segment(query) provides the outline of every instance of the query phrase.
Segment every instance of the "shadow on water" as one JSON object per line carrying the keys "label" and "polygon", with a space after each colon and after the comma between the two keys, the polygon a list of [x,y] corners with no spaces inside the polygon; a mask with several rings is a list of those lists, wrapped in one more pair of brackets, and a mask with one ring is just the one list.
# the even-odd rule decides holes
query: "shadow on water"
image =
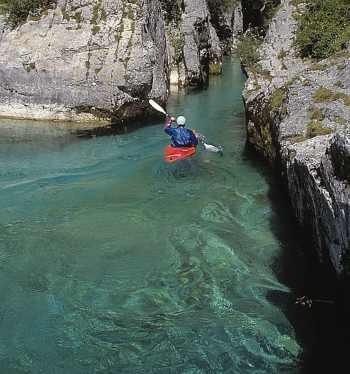
{"label": "shadow on water", "polygon": [[[267,164],[254,150],[247,146],[244,155],[254,168],[266,178],[270,187],[268,197],[274,213],[271,218],[270,223],[271,229],[282,245],[282,256],[276,258],[273,267],[278,279],[291,289],[291,293],[285,293],[273,291],[267,296],[270,302],[282,309],[294,327],[297,339],[303,350],[300,360],[301,373],[314,373],[342,372],[347,364],[347,354],[350,348],[349,299],[346,295],[346,290],[350,289],[347,281],[340,281],[337,277],[330,262],[320,264],[318,260],[311,238],[296,223],[285,185],[277,171],[270,168]],[[305,295],[313,301],[311,308],[296,304],[296,299]]]}
{"label": "shadow on water", "polygon": [[[88,129],[79,129],[75,131],[75,135],[80,138],[84,139],[85,138],[99,137],[104,136],[119,135],[123,135],[130,134],[136,131],[145,127],[145,121],[134,120],[136,121],[131,121],[123,123],[113,124],[109,126],[100,127]],[[160,122],[164,121],[164,117],[156,116],[146,118],[148,122],[147,126],[152,126],[151,118],[152,118]],[[153,126],[158,125],[153,122]]]}

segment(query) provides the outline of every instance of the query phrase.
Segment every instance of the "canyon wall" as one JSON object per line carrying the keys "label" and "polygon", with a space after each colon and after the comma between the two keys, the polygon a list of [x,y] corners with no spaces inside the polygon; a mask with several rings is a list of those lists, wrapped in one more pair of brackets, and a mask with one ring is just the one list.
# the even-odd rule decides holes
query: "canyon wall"
{"label": "canyon wall", "polygon": [[348,268],[350,248],[350,93],[350,52],[346,50],[320,62],[303,60],[299,58],[294,46],[295,34],[297,27],[296,15],[303,10],[303,5],[295,6],[293,1],[282,0],[281,5],[271,23],[259,51],[260,59],[255,68],[246,68],[249,77],[244,92],[247,120],[248,142],[272,164],[278,167],[286,182],[295,216],[308,237],[312,238],[321,261],[330,259],[338,275],[344,274]]}
{"label": "canyon wall", "polygon": [[144,117],[149,110],[147,100],[152,98],[164,104],[167,99],[171,82],[172,86],[203,87],[208,83],[209,73],[220,73],[223,53],[229,51],[233,41],[233,30],[239,34],[241,21],[238,3],[228,7],[216,7],[212,14],[214,0],[185,0],[181,1],[159,0],[57,0],[51,8],[39,10],[36,14],[30,14],[26,20],[13,29],[6,25],[4,15],[0,20],[0,116],[5,117],[70,121],[81,122],[81,126],[89,122],[96,126],[103,126]]}

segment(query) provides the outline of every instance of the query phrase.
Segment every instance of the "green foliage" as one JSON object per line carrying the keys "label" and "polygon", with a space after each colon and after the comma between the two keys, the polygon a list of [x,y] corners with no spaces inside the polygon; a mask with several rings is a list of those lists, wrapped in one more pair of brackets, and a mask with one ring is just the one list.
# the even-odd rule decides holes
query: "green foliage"
{"label": "green foliage", "polygon": [[100,26],[98,25],[93,25],[92,30],[92,34],[95,35],[100,31]]}
{"label": "green foliage", "polygon": [[236,46],[236,51],[239,56],[241,61],[244,66],[251,69],[255,67],[258,62],[260,58],[258,49],[262,41],[257,35],[252,32],[247,32],[240,36]]}
{"label": "green foliage", "polygon": [[283,87],[276,89],[272,94],[270,102],[271,108],[273,111],[277,111],[281,108],[283,103],[286,98],[286,89]]}
{"label": "green foliage", "polygon": [[287,140],[292,144],[294,144],[302,142],[306,140],[306,137],[305,136],[301,134],[296,134],[298,135],[294,135],[286,137]]}
{"label": "green foliage", "polygon": [[183,33],[177,29],[176,28],[174,24],[173,26],[168,29],[169,36],[171,43],[174,48],[175,55],[174,56],[174,61],[177,65],[178,64],[183,60],[183,50],[185,43],[185,38]]}
{"label": "green foliage", "polygon": [[326,70],[329,66],[327,64],[313,63],[310,66],[310,70],[315,71],[322,71]]}
{"label": "green foliage", "polygon": [[316,119],[317,120],[312,120],[307,126],[307,130],[306,134],[307,138],[312,138],[321,135],[327,135],[332,133],[333,131],[334,130],[324,127],[320,121]]}
{"label": "green foliage", "polygon": [[181,19],[182,7],[184,6],[182,1],[180,0],[175,0],[171,1],[167,0],[160,0],[161,6],[164,12],[165,18],[167,24],[173,22],[177,25],[180,23]]}
{"label": "green foliage", "polygon": [[94,5],[92,12],[92,17],[90,21],[91,24],[96,25],[97,25],[98,21],[100,15],[99,15],[101,7],[101,5],[102,1],[100,0],[99,2]]}
{"label": "green foliage", "polygon": [[284,60],[284,59],[287,55],[287,51],[286,51],[282,48],[280,52],[279,52],[277,57],[278,57],[279,60]]}
{"label": "green foliage", "polygon": [[302,84],[304,87],[308,87],[312,85],[311,81],[308,79],[304,79],[303,81],[302,79]]}
{"label": "green foliage", "polygon": [[213,63],[209,64],[209,73],[212,75],[218,75],[222,74],[222,64],[218,63]]}
{"label": "green foliage", "polygon": [[350,96],[344,93],[340,92],[334,92],[324,87],[320,87],[314,94],[313,97],[316,103],[317,102],[327,102],[331,101],[342,100],[343,102],[346,106],[350,106]]}
{"label": "green foliage", "polygon": [[229,7],[233,7],[238,4],[238,0],[221,0],[224,8],[225,9],[227,10],[231,8]]}
{"label": "green foliage", "polygon": [[29,73],[33,70],[37,69],[36,68],[36,66],[34,62],[31,62],[26,64],[24,63],[23,62],[23,66],[25,70]]}
{"label": "green foliage", "polygon": [[296,44],[302,57],[309,57],[317,59],[324,59],[345,48],[346,44],[350,39],[350,0],[306,0],[308,7],[305,13],[299,16],[299,27],[296,34]]}
{"label": "green foliage", "polygon": [[346,119],[342,118],[344,117],[336,116],[335,119],[336,123],[341,126],[345,126],[347,123]]}
{"label": "green foliage", "polygon": [[316,120],[321,121],[323,120],[325,116],[321,109],[316,107],[310,107],[309,110],[310,119],[312,120]]}
{"label": "green foliage", "polygon": [[27,17],[30,15],[34,17],[40,15],[43,11],[52,6],[56,4],[57,0],[0,0],[0,5],[2,12],[6,14],[8,24],[13,28],[26,21]]}
{"label": "green foliage", "polygon": [[72,16],[78,24],[79,26],[82,21],[83,20],[82,15],[82,11],[79,11],[75,12],[73,16]]}
{"label": "green foliage", "polygon": [[339,87],[340,88],[344,88],[344,83],[342,81],[338,80],[337,82],[336,80],[335,86]]}
{"label": "green foliage", "polygon": [[335,96],[335,100],[339,100],[339,99],[343,100],[343,101],[346,106],[350,106],[350,96],[346,94],[341,92],[337,92],[336,94],[335,92],[334,98]]}
{"label": "green foliage", "polygon": [[317,102],[322,102],[333,101],[334,99],[334,92],[328,89],[329,88],[321,87],[314,93],[313,97],[316,103]]}

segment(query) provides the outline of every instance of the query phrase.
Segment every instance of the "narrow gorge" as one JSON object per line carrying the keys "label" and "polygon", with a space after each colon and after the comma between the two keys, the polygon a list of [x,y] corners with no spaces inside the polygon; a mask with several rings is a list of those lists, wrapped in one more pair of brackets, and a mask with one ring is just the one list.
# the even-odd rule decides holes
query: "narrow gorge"
{"label": "narrow gorge", "polygon": [[[349,331],[350,211],[350,28],[344,21],[344,33],[335,50],[330,52],[333,36],[319,48],[317,56],[301,56],[300,43],[303,21],[316,8],[319,0],[141,0],[0,0],[0,191],[0,271],[4,301],[0,311],[3,339],[0,343],[0,372],[17,373],[184,373],[305,373],[340,368],[346,357]],[[202,151],[187,164],[170,167],[162,164],[161,155],[166,142],[159,119],[147,102],[154,99],[174,114],[185,114],[191,126],[225,149],[222,157]],[[345,20],[350,6],[346,0],[336,0],[334,7],[344,7]],[[313,305],[295,305],[296,298],[306,295]],[[328,7],[324,14],[333,19]]]}

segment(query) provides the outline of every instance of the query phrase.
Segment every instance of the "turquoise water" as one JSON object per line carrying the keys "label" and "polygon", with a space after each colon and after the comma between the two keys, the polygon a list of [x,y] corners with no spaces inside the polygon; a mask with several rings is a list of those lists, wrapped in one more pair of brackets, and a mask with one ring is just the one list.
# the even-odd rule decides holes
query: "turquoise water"
{"label": "turquoise water", "polygon": [[226,63],[224,77],[212,79],[209,90],[171,97],[168,111],[186,115],[192,127],[205,134],[210,141],[224,146],[224,156],[201,152],[192,160],[169,166],[162,162],[162,150],[169,143],[160,123],[155,123],[126,134],[85,139],[79,139],[54,126],[46,130],[42,124],[12,127],[2,122],[0,156],[0,283],[1,292],[0,317],[0,373],[290,373],[297,372],[300,349],[291,324],[285,314],[286,302],[271,302],[271,294],[289,295],[290,289],[278,281],[274,268],[284,245],[276,235],[271,223],[279,220],[268,197],[269,183],[245,152],[244,112],[241,96],[244,81],[238,64]]}

